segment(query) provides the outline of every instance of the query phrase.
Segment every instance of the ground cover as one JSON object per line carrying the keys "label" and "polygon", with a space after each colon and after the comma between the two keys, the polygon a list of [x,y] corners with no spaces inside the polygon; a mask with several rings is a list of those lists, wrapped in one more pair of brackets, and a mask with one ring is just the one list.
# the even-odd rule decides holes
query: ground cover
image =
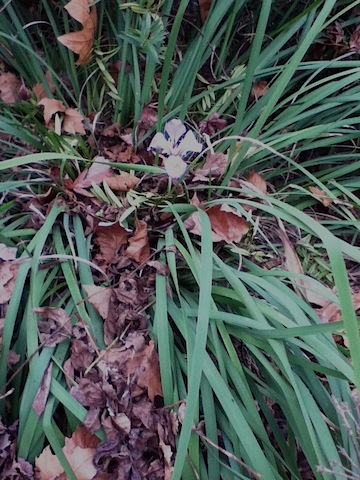
{"label": "ground cover", "polygon": [[359,279],[359,120],[360,70],[359,1],[228,1],[146,0],[136,2],[28,0],[4,2],[0,9],[0,312],[1,346],[0,369],[0,471],[3,479],[229,479],[238,478],[289,479],[356,479],[360,476],[359,433],[360,341],[357,312],[360,306]]}

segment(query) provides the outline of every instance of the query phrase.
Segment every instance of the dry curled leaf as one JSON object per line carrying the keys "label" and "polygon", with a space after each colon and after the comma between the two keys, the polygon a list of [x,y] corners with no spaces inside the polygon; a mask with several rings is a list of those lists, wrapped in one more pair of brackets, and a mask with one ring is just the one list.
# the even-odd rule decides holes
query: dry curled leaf
{"label": "dry curled leaf", "polygon": [[257,99],[265,95],[269,90],[268,84],[266,81],[260,80],[259,79],[253,86],[251,90],[251,95]]}
{"label": "dry curled leaf", "polygon": [[21,85],[21,80],[16,77],[13,73],[8,72],[4,73],[0,73],[0,98],[3,102],[8,104],[17,102],[19,99],[19,92]]}
{"label": "dry curled leaf", "polygon": [[333,203],[333,199],[332,199],[328,197],[327,196],[325,192],[317,187],[309,187],[309,190],[322,202],[325,207],[327,207]]}
{"label": "dry curled leaf", "polygon": [[[96,445],[101,442],[95,436],[90,434],[84,427],[78,427],[71,438],[65,437],[65,445],[62,450],[76,476],[77,480],[92,480],[97,474],[96,468],[94,467],[93,460]],[[56,455],[52,453],[48,445],[35,461],[35,465],[40,475],[41,480],[54,480],[58,478],[65,478],[65,473]]]}
{"label": "dry curled leaf", "polygon": [[147,225],[145,221],[141,220],[136,220],[135,225],[136,229],[134,235],[129,240],[129,246],[126,251],[126,254],[137,262],[142,263],[146,262],[150,256],[150,250],[147,229]]}
{"label": "dry curled leaf", "polygon": [[219,237],[227,243],[239,243],[241,240],[247,233],[249,229],[248,223],[241,216],[239,212],[226,204],[221,205],[216,205],[207,210],[207,213],[209,217],[212,229]]}
{"label": "dry curled leaf", "polygon": [[99,247],[100,252],[96,257],[97,260],[103,260],[107,263],[110,263],[114,258],[119,248],[127,242],[128,234],[124,228],[117,223],[110,226],[100,226],[96,228],[95,235],[95,240]]}
{"label": "dry curled leaf", "polygon": [[65,34],[58,37],[58,40],[64,45],[79,56],[76,62],[78,65],[87,63],[90,58],[93,46],[97,25],[97,12],[95,6],[89,7],[89,0],[71,0],[65,7],[69,14],[83,26],[82,30]]}
{"label": "dry curled leaf", "polygon": [[[298,295],[303,296],[311,303],[322,306],[326,304],[327,300],[324,295],[325,291],[330,289],[326,287],[316,288],[316,283],[302,278],[296,278],[292,280],[294,289]],[[278,219],[280,227],[278,233],[283,244],[285,253],[285,269],[289,272],[301,275],[305,275],[299,258],[294,247],[291,243],[283,225],[281,221]]]}
{"label": "dry curled leaf", "polygon": [[140,180],[140,179],[133,175],[127,172],[121,172],[121,174],[106,178],[106,182],[111,189],[120,192],[127,192],[135,188]]}
{"label": "dry curled leaf", "polygon": [[212,0],[199,0],[199,4],[200,16],[202,23],[204,23],[207,17],[211,6]]}
{"label": "dry curled leaf", "polygon": [[220,152],[212,153],[208,152],[205,163],[202,168],[197,169],[194,176],[193,181],[206,181],[206,182],[210,179],[216,179],[220,177],[225,171],[228,163],[228,156]]}
{"label": "dry curled leaf", "polygon": [[77,109],[65,107],[61,101],[51,98],[43,97],[37,104],[44,107],[44,118],[46,127],[51,127],[52,116],[56,113],[63,113],[63,118],[62,129],[66,132],[71,134],[75,134],[77,133],[82,135],[85,134],[85,131],[83,123],[84,119],[82,115]]}
{"label": "dry curled leaf", "polygon": [[259,192],[265,195],[267,192],[267,186],[266,182],[262,176],[256,172],[255,171],[251,171],[247,176],[247,180],[253,185],[254,185]]}
{"label": "dry curled leaf", "polygon": [[107,287],[103,287],[94,285],[82,285],[83,290],[84,289],[88,296],[87,300],[90,302],[99,313],[101,317],[105,320],[108,318],[111,297],[112,293],[112,289]]}

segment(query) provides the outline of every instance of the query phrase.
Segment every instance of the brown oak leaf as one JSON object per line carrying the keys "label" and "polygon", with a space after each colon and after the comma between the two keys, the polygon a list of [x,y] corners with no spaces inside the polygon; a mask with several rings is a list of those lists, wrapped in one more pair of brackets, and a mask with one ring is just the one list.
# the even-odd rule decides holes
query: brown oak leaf
{"label": "brown oak leaf", "polygon": [[265,195],[267,192],[267,186],[266,182],[262,176],[256,172],[255,171],[251,171],[247,176],[247,180],[258,189],[261,193]]}
{"label": "brown oak leaf", "polygon": [[[95,436],[90,434],[84,427],[78,427],[71,438],[65,437],[65,445],[62,450],[76,476],[77,480],[91,480],[96,476],[97,472],[92,460],[94,456],[96,445],[101,442]],[[40,474],[41,480],[51,480],[59,478],[65,478],[63,469],[57,457],[51,451],[50,446],[47,446],[35,461],[35,465]]]}
{"label": "brown oak leaf", "polygon": [[114,258],[119,248],[127,242],[128,234],[124,228],[117,223],[110,226],[97,226],[95,233],[95,242],[99,245],[100,253],[96,256],[97,260],[101,259],[108,263],[110,263]]}
{"label": "brown oak leaf", "polygon": [[225,172],[228,162],[228,156],[220,152],[212,153],[208,152],[205,163],[202,168],[197,169],[194,176],[193,181],[204,181],[208,182],[209,178],[214,179],[218,178]]}
{"label": "brown oak leaf", "polygon": [[129,239],[129,246],[126,251],[126,254],[137,262],[139,263],[143,263],[147,261],[150,255],[150,250],[147,229],[147,225],[145,221],[141,220],[135,220],[135,226],[136,228],[133,237]]}
{"label": "brown oak leaf", "polygon": [[84,124],[82,123],[84,119],[81,113],[77,109],[65,107],[63,103],[56,99],[44,97],[37,104],[44,107],[44,117],[46,127],[51,127],[52,116],[57,112],[63,113],[63,118],[62,129],[66,132],[71,134],[75,134],[77,133],[82,135],[85,134]]}
{"label": "brown oak leaf", "polygon": [[4,73],[0,73],[0,98],[3,102],[8,104],[17,102],[19,99],[19,92],[21,85],[21,80],[16,77],[13,73],[8,72]]}
{"label": "brown oak leaf", "polygon": [[216,205],[207,210],[207,213],[209,217],[212,229],[219,237],[227,243],[239,243],[243,237],[247,234],[249,228],[248,224],[238,211],[224,203],[223,205]]}
{"label": "brown oak leaf", "polygon": [[121,172],[121,174],[106,178],[106,182],[111,189],[120,192],[127,192],[135,188],[140,180],[140,179],[133,175],[127,172]]}
{"label": "brown oak leaf", "polygon": [[322,202],[325,207],[327,207],[333,203],[333,199],[329,198],[324,191],[317,187],[309,187],[309,190]]}
{"label": "brown oak leaf", "polygon": [[83,26],[82,30],[65,34],[58,37],[58,40],[64,45],[79,56],[76,62],[78,65],[87,63],[90,58],[93,46],[97,25],[97,12],[95,6],[89,7],[90,0],[71,0],[65,7],[69,14]]}

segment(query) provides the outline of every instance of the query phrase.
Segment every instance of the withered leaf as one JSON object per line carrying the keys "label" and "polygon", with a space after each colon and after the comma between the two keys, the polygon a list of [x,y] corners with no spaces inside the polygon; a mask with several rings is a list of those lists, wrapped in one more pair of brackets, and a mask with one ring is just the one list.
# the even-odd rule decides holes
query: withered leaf
{"label": "withered leaf", "polygon": [[1,243],[0,244],[0,259],[3,260],[14,260],[16,257],[17,252],[17,248],[15,247],[7,247],[5,244]]}
{"label": "withered leaf", "polygon": [[111,176],[111,168],[106,163],[109,161],[104,157],[95,157],[93,162],[89,169],[84,169],[81,173],[74,181],[72,185],[72,189],[77,192],[84,194],[83,189],[91,187],[93,183],[98,184],[102,182],[105,178]]}
{"label": "withered leaf", "polygon": [[268,84],[266,81],[260,80],[253,85],[251,92],[252,95],[257,99],[265,95],[269,90]]}
{"label": "withered leaf", "polygon": [[88,296],[87,300],[90,302],[99,313],[101,317],[105,320],[108,318],[110,302],[112,293],[112,289],[108,287],[104,287],[93,285],[82,285],[83,290],[84,289]]}
{"label": "withered leaf", "polygon": [[77,133],[83,135],[85,134],[85,130],[83,122],[84,118],[78,109],[72,108],[68,108],[65,110],[64,121],[63,119],[62,129],[66,132],[70,134],[75,134]]}
{"label": "withered leaf", "polygon": [[10,300],[13,290],[15,286],[16,278],[19,266],[8,261],[0,263],[0,305],[6,303]]}
{"label": "withered leaf", "polygon": [[109,264],[114,258],[119,248],[127,242],[128,234],[124,228],[117,223],[110,226],[98,226],[95,231],[95,242],[99,245],[100,251],[100,256]]}
{"label": "withered leaf", "polygon": [[53,363],[50,363],[46,369],[42,378],[39,390],[36,394],[32,407],[34,410],[38,419],[38,420],[45,409],[48,396],[50,389],[52,374]]}
{"label": "withered leaf", "polygon": [[211,6],[212,0],[199,0],[199,4],[200,16],[202,23],[204,23],[206,19]]}
{"label": "withered leaf", "polygon": [[223,119],[221,119],[219,115],[216,111],[208,120],[199,122],[199,127],[200,133],[205,133],[209,135],[213,135],[220,130],[221,130],[227,126],[227,121]]}
{"label": "withered leaf", "polygon": [[121,174],[106,178],[106,182],[112,190],[123,192],[127,192],[135,188],[139,182],[140,179],[133,175],[127,172],[121,172]]}
{"label": "withered leaf", "polygon": [[78,65],[87,63],[90,58],[93,46],[97,25],[97,12],[95,6],[89,7],[89,0],[71,0],[65,7],[69,14],[83,26],[82,30],[65,34],[58,37],[58,40],[64,45],[79,56],[76,62]]}
{"label": "withered leaf", "polygon": [[126,251],[126,253],[129,257],[134,259],[137,263],[143,263],[147,261],[150,256],[150,250],[147,229],[147,224],[145,221],[136,219],[135,223],[135,227],[136,227],[134,235],[129,240],[129,246]]}
{"label": "withered leaf", "polygon": [[327,207],[333,203],[333,199],[328,197],[324,191],[317,187],[309,187],[309,190],[322,202],[325,207]]}
{"label": "withered leaf", "polygon": [[239,243],[241,240],[247,233],[249,229],[248,223],[241,216],[238,211],[224,203],[223,205],[216,205],[207,210],[207,213],[209,217],[212,229],[219,237],[227,243]]}
{"label": "withered leaf", "polygon": [[52,117],[54,114],[59,112],[64,114],[62,126],[63,130],[68,133],[73,134],[77,133],[82,135],[85,134],[85,129],[83,123],[83,117],[80,112],[76,109],[72,108],[66,108],[62,102],[58,100],[51,98],[43,97],[37,104],[44,107],[44,116],[45,124],[48,128],[50,126]]}
{"label": "withered leaf", "polygon": [[[93,459],[96,445],[100,442],[95,436],[90,434],[84,427],[78,427],[71,438],[65,437],[65,445],[63,448],[63,452],[76,476],[77,480],[91,480],[96,476],[97,472],[93,464]],[[64,471],[56,455],[52,454],[50,447],[48,445],[43,451],[35,460],[35,464],[41,476],[41,480],[52,480],[63,474]]]}
{"label": "withered leaf", "polygon": [[4,73],[0,73],[0,98],[3,102],[8,104],[17,102],[19,99],[19,92],[21,85],[21,80],[16,77],[13,73],[8,72]]}
{"label": "withered leaf", "polygon": [[[317,313],[322,323],[329,323],[336,322],[341,320],[341,311],[340,307],[336,304],[328,301],[322,308],[316,310]],[[352,293],[352,301],[354,309],[357,312],[360,308],[360,292]]]}
{"label": "withered leaf", "polygon": [[[300,260],[293,245],[291,243],[281,221],[280,222],[280,228],[278,233],[283,244],[285,253],[285,266],[286,270],[292,273],[303,275],[304,273]],[[294,289],[301,297],[301,293],[309,302],[322,306],[326,304],[327,300],[323,294],[317,289],[315,284],[305,279],[299,279],[292,279]]]}
{"label": "withered leaf", "polygon": [[262,176],[256,172],[255,171],[251,171],[247,176],[247,180],[258,189],[261,193],[265,195],[267,192],[267,186],[266,182]]}
{"label": "withered leaf", "polygon": [[58,112],[65,112],[66,108],[61,101],[53,98],[51,98],[43,97],[37,104],[44,107],[44,115],[45,125],[48,126],[50,122],[53,115]]}
{"label": "withered leaf", "polygon": [[349,41],[349,45],[350,49],[356,51],[354,52],[360,53],[360,30],[357,28],[352,34]]}
{"label": "withered leaf", "polygon": [[69,316],[64,309],[51,307],[38,307],[33,309],[34,313],[44,318],[44,321],[39,321],[38,324],[39,331],[46,346],[52,347],[63,341],[71,335],[71,322]]}
{"label": "withered leaf", "polygon": [[225,172],[228,162],[228,156],[220,152],[212,153],[208,152],[205,163],[202,168],[197,169],[194,176],[193,181],[206,181],[206,183],[209,179],[214,179],[218,178]]}

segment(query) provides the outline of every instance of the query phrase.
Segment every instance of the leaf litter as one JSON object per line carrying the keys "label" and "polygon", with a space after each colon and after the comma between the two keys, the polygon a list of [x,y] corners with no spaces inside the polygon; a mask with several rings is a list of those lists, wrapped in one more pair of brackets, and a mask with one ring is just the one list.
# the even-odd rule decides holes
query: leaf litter
{"label": "leaf litter", "polygon": [[[56,201],[67,205],[68,212],[82,216],[86,229],[86,235],[92,235],[92,260],[107,276],[107,280],[95,270],[93,274],[94,285],[81,285],[87,296],[85,300],[96,309],[104,322],[104,339],[106,347],[99,352],[81,317],[74,324],[62,309],[38,308],[33,311],[43,319],[38,321],[39,334],[45,345],[52,346],[70,339],[70,353],[63,366],[71,395],[88,410],[80,436],[93,439],[77,445],[76,432],[65,438],[64,454],[79,478],[114,479],[170,479],[174,461],[177,423],[174,413],[163,405],[159,363],[155,345],[147,330],[148,316],[145,311],[154,299],[156,273],[167,276],[168,272],[153,256],[159,229],[173,228],[174,220],[170,214],[159,213],[153,205],[168,195],[168,179],[163,175],[136,175],[122,171],[118,175],[108,161],[153,164],[154,156],[145,146],[135,149],[132,143],[132,132],[121,128],[120,124],[112,124],[94,132],[94,142],[88,141],[98,152],[91,166],[81,170],[77,177],[66,178],[62,187],[63,196]],[[225,154],[208,152],[202,167],[195,167],[186,174],[187,187],[195,191],[190,203],[206,212],[210,220],[213,241],[224,244],[241,244],[245,242],[251,228],[248,220],[236,209],[224,202],[207,206],[208,195],[199,184],[218,185],[226,170],[229,157]],[[67,128],[65,120],[68,114],[70,124],[74,118],[63,104],[43,96],[38,104],[44,106],[44,123],[51,129],[54,114],[62,115],[64,132],[85,134],[83,118],[78,111],[73,125]],[[65,475],[48,446],[36,460],[36,474],[43,478],[61,478]],[[266,195],[268,184],[258,172],[250,172],[245,179],[237,177],[229,181],[244,188],[241,197],[247,198],[247,191]],[[9,292],[4,299],[5,305],[11,293],[17,272],[7,258],[12,252],[2,249],[4,258],[3,290]],[[50,364],[33,405],[37,415],[41,417],[49,391],[51,372]],[[156,110],[151,106],[144,108],[138,127],[138,137],[142,138],[157,121]],[[101,187],[106,184],[117,196],[122,207],[113,207],[92,192],[93,185]],[[213,135],[226,126],[226,122],[216,114],[199,126],[200,132]],[[301,274],[289,237],[283,236],[287,269]],[[138,199],[152,198],[151,202],[138,203],[133,221],[120,223],[120,218],[130,206],[129,191]],[[202,235],[199,213],[194,211],[185,222],[186,229],[194,235]],[[41,198],[39,195],[33,199],[44,218],[55,196]],[[21,461],[8,453],[6,458],[11,467],[30,471],[31,465],[19,466]],[[180,182],[173,185],[173,195],[183,201],[185,195],[183,186]],[[93,435],[102,427],[107,441],[101,442]]]}

